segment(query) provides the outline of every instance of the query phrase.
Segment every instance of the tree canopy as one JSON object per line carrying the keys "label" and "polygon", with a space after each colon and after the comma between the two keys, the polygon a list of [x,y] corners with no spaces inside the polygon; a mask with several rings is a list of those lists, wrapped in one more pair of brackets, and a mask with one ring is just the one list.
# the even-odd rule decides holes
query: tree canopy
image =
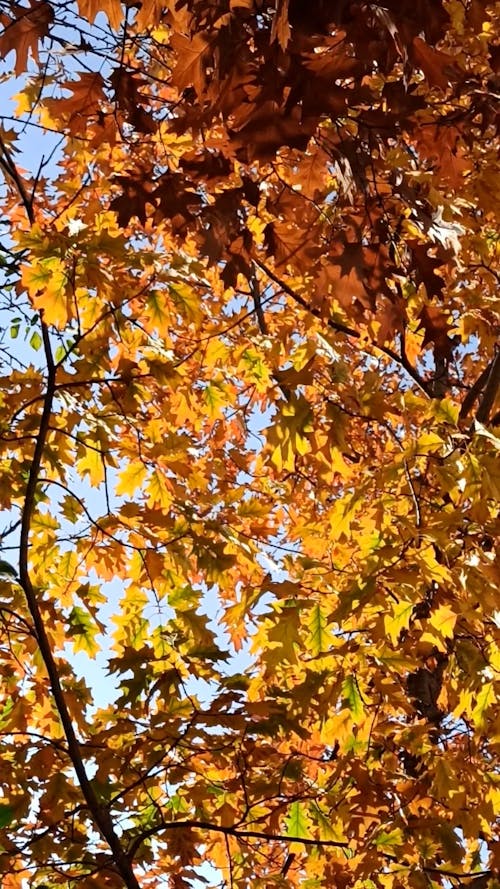
{"label": "tree canopy", "polygon": [[135,0],[1,0],[2,96],[16,94],[0,118],[0,165],[2,172],[0,447],[1,560],[0,567],[0,875],[3,889],[159,889],[303,887],[307,889],[492,889],[499,886],[499,584],[494,552],[498,527],[500,414],[498,165],[500,90],[499,6],[480,0]]}

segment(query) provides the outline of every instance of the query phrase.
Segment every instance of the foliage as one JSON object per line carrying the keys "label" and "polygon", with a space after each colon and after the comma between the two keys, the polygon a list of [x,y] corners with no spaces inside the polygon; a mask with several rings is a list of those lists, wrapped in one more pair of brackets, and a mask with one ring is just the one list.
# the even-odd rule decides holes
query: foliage
{"label": "foliage", "polygon": [[14,112],[0,119],[0,162],[5,178],[3,255],[0,498],[4,516],[0,586],[1,736],[0,871],[4,888],[188,887],[208,883],[235,887],[299,886],[380,889],[498,885],[498,675],[498,578],[494,557],[498,493],[498,331],[499,239],[497,230],[499,82],[498,9],[482,0],[385,0],[384,5],[338,0],[176,0],[46,2],[3,0],[0,51],[7,61],[2,88],[17,92]]}

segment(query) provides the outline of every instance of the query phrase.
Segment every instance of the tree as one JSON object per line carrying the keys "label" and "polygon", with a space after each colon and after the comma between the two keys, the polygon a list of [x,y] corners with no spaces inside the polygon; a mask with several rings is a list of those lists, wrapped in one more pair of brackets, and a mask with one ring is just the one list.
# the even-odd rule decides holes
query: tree
{"label": "tree", "polygon": [[[0,870],[4,889],[225,885],[229,887],[494,887],[498,871],[498,574],[493,560],[498,510],[498,232],[494,226],[498,187],[499,9],[481,0],[385,0],[384,5],[334,0],[217,0],[59,3],[3,1],[0,51],[14,66],[18,105],[0,127],[5,236],[1,397],[2,639]],[[49,147],[29,172],[35,136],[44,133]]]}

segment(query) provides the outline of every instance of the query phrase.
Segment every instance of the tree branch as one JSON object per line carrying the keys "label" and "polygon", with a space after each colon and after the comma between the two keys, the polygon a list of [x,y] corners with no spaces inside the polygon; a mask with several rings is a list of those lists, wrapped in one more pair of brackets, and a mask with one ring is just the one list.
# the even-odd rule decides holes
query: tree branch
{"label": "tree branch", "polygon": [[[331,329],[346,336],[356,339],[360,339],[360,333],[354,328],[329,318],[324,318],[319,310],[312,306],[295,291],[282,279],[271,270],[264,262],[254,257],[255,264],[294,301],[308,312],[325,323]],[[370,345],[375,349],[384,354],[398,365],[403,368],[416,384],[428,397],[432,397],[431,388],[409,361],[405,353],[399,354],[390,348],[371,341]]]}
{"label": "tree branch", "polygon": [[217,825],[207,821],[186,820],[166,823],[149,828],[133,840],[129,847],[128,854],[132,860],[140,845],[147,839],[164,831],[182,829],[186,830],[195,829],[220,833],[238,839],[262,839],[271,842],[284,842],[291,843],[296,842],[306,846],[324,847],[349,848],[349,843],[345,842],[329,840],[318,840],[310,838],[304,838],[282,834],[269,834],[264,831],[238,829],[230,826]]}
{"label": "tree branch", "polygon": [[260,290],[258,281],[254,270],[254,273],[249,281],[249,284],[254,303],[255,311],[260,331],[264,336],[268,336],[268,329],[262,305]]}
{"label": "tree branch", "polygon": [[[232,826],[217,825],[206,821],[186,820],[184,821],[165,822],[150,828],[134,839],[129,847],[129,854],[132,859],[141,844],[147,839],[164,831],[173,830],[182,830],[199,829],[204,831],[221,833],[228,837],[232,837],[236,839],[259,839],[271,842],[297,843],[307,847],[348,849],[350,846],[349,842],[317,839],[284,834],[269,834],[264,831],[240,829]],[[424,865],[419,868],[424,872],[460,879],[474,878],[493,875],[493,871],[489,870],[461,873],[428,865]],[[392,854],[379,851],[380,856],[391,862],[399,862],[399,858]]]}
{"label": "tree branch", "polygon": [[0,166],[3,170],[5,174],[14,184],[26,212],[28,218],[31,225],[34,223],[33,200],[34,195],[29,196],[22,178],[21,177],[8,149],[0,134]]}
{"label": "tree branch", "polygon": [[462,404],[459,416],[459,420],[463,420],[467,417],[487,382],[495,359],[492,359],[477,378],[472,386],[467,393]]}
{"label": "tree branch", "polygon": [[500,386],[500,348],[499,348],[490,368],[484,392],[479,404],[476,414],[476,419],[484,425],[488,422],[490,412],[493,405]]}
{"label": "tree branch", "polygon": [[19,560],[20,583],[23,589],[32,619],[39,648],[49,679],[52,694],[67,741],[68,752],[88,808],[96,826],[111,850],[116,867],[128,889],[140,889],[132,867],[131,862],[124,850],[116,833],[108,810],[99,802],[87,774],[79,744],[67,706],[64,693],[38,601],[37,594],[32,582],[29,567],[29,544],[31,524],[36,502],[36,494],[50,422],[56,389],[56,367],[53,359],[48,328],[42,320],[42,335],[47,367],[46,389],[41,417],[25,493],[21,522]]}

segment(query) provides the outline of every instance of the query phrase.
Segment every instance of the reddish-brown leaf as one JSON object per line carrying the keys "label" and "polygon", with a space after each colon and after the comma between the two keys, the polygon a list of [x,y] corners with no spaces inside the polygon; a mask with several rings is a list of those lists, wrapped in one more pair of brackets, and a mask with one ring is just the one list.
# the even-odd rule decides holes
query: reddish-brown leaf
{"label": "reddish-brown leaf", "polygon": [[425,305],[422,309],[419,315],[419,329],[424,329],[423,347],[433,342],[435,356],[441,358],[450,358],[454,343],[449,335],[450,323],[448,315],[439,307],[432,305]]}
{"label": "reddish-brown leaf", "polygon": [[38,51],[39,43],[48,35],[51,24],[54,18],[54,12],[52,6],[45,0],[29,0],[30,6],[27,8],[18,4],[11,6],[13,15],[1,15],[0,22],[4,30],[0,38],[0,56],[6,56],[12,49],[16,54],[16,60],[14,68],[15,74],[19,75],[26,71],[29,54],[38,63]]}
{"label": "reddish-brown leaf", "polygon": [[436,86],[445,90],[448,86],[457,76],[457,72],[455,66],[455,59],[450,55],[437,50],[429,46],[421,37],[415,37],[412,45],[411,52],[412,60],[423,72],[427,80],[431,86]]}

